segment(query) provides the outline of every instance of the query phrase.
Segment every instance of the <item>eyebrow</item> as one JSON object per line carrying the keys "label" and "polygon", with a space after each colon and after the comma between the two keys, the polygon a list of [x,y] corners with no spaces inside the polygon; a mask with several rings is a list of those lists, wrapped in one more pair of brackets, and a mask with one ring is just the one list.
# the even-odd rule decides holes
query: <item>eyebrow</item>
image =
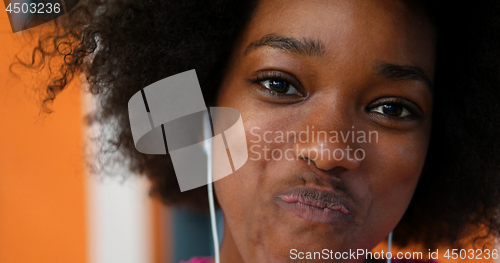
{"label": "eyebrow", "polygon": [[399,80],[414,80],[423,82],[432,90],[433,85],[430,79],[423,69],[419,67],[407,65],[400,65],[379,61],[377,61],[374,68],[377,74],[389,79],[398,81]]}
{"label": "eyebrow", "polygon": [[325,51],[324,46],[319,40],[315,40],[307,38],[303,38],[302,40],[290,37],[287,37],[274,34],[269,34],[264,36],[258,40],[253,42],[248,45],[244,52],[245,55],[258,48],[264,46],[266,46],[278,49],[295,54],[299,55],[316,56],[321,56]]}
{"label": "eyebrow", "polygon": [[[324,46],[322,42],[308,38],[299,39],[273,34],[268,34],[248,45],[244,52],[245,55],[258,48],[264,46],[270,47],[299,55],[304,55],[318,57],[324,54],[325,52]],[[404,80],[414,80],[423,82],[432,90],[433,85],[432,82],[424,70],[419,67],[408,65],[401,65],[389,63],[381,61],[377,61],[374,67],[377,74],[389,79],[397,81]]]}

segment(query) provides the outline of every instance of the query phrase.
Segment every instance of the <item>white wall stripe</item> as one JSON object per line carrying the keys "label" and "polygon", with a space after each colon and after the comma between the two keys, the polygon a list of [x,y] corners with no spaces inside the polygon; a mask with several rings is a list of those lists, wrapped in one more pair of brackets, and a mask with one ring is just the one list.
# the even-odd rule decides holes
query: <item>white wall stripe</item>
{"label": "white wall stripe", "polygon": [[[152,218],[152,202],[148,195],[149,183],[146,178],[130,174],[125,168],[125,164],[121,163],[110,167],[106,167],[107,174],[87,174],[86,178],[87,194],[88,249],[89,263],[153,263]],[[89,112],[95,104],[94,99],[89,95],[84,95],[85,108],[82,112]],[[94,126],[90,129],[86,129],[87,138],[98,131],[98,127]],[[88,146],[95,149],[95,145]],[[115,174],[115,177],[108,174]]]}
{"label": "white wall stripe", "polygon": [[90,263],[143,263],[152,262],[152,244],[150,220],[151,208],[150,201],[147,196],[147,184],[142,178],[132,177],[121,183],[115,178],[105,177],[102,181],[95,177],[88,177],[89,231],[89,255]]}

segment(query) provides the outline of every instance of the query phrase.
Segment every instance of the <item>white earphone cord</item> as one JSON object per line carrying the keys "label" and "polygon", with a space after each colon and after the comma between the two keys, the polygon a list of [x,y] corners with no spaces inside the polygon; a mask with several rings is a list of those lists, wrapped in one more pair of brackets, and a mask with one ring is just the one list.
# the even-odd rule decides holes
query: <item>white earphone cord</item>
{"label": "white earphone cord", "polygon": [[391,231],[388,236],[388,241],[387,254],[391,253],[391,258],[387,258],[386,261],[386,263],[391,263],[392,259],[392,246],[393,232]]}
{"label": "white earphone cord", "polygon": [[[219,246],[217,230],[215,212],[214,200],[213,193],[213,189],[212,182],[208,182],[208,193],[209,197],[210,215],[212,231],[213,240],[214,244],[215,262],[216,263],[220,263],[219,250]],[[209,178],[211,179],[211,175]]]}
{"label": "white earphone cord", "polygon": [[209,115],[210,114],[207,110],[207,115],[205,115],[203,126],[204,128],[204,149],[207,156],[207,178],[208,194],[211,224],[215,259],[215,263],[220,263],[219,248],[218,236],[217,231],[214,200],[213,192],[212,161],[212,145],[211,141],[212,135],[211,123]]}

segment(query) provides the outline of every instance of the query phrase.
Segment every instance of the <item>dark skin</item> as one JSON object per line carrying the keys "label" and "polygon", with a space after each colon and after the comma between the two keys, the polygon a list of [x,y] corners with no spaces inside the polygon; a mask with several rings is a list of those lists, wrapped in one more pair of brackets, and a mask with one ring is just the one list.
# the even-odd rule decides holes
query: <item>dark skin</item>
{"label": "dark skin", "polygon": [[[432,111],[432,81],[434,73],[434,58],[435,40],[432,26],[418,6],[409,1],[359,0],[318,1],[263,0],[259,4],[247,28],[233,51],[221,88],[217,105],[237,108],[241,113],[246,131],[248,148],[253,149],[246,164],[233,174],[215,182],[216,195],[225,216],[224,238],[221,249],[221,262],[303,262],[290,259],[290,250],[312,252],[327,249],[343,252],[352,249],[371,249],[384,239],[398,223],[410,202],[423,167],[430,138]],[[305,186],[338,194],[349,206],[349,215],[338,221],[326,223],[307,220],[281,207],[276,201],[280,192],[296,186]],[[285,132],[311,130],[313,125],[315,131],[372,131],[378,134],[378,142],[365,143],[348,141],[332,142],[326,139],[300,141]],[[364,150],[364,158],[350,154],[351,158],[327,158],[326,153],[348,148]],[[287,157],[269,160],[264,158],[265,150],[268,158],[273,149]],[[285,133],[285,142],[277,142],[278,131]],[[263,137],[266,131],[267,142],[257,140],[257,136]],[[361,262],[361,259],[344,262]]]}

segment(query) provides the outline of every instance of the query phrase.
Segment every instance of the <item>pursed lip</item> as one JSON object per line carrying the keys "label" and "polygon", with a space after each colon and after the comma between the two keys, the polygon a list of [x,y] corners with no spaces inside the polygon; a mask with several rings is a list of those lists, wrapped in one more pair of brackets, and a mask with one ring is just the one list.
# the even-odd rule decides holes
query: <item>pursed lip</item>
{"label": "pursed lip", "polygon": [[291,212],[308,221],[330,224],[342,222],[352,218],[352,213],[348,206],[348,202],[344,196],[329,190],[321,190],[317,188],[308,186],[300,186],[294,187],[278,193],[275,199],[276,203],[287,211]]}

